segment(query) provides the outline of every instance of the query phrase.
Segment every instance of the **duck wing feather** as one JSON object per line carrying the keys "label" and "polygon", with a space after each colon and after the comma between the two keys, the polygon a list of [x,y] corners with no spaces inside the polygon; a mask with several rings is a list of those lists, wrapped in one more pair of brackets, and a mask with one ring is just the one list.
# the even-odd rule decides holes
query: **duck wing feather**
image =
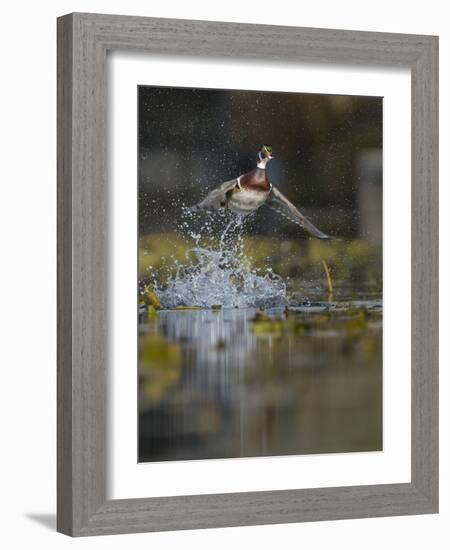
{"label": "duck wing feather", "polygon": [[271,192],[266,202],[266,204],[294,223],[299,225],[310,234],[314,237],[325,240],[331,238],[316,227],[277,189],[273,185]]}
{"label": "duck wing feather", "polygon": [[238,184],[236,177],[235,179],[227,181],[223,183],[217,188],[213,190],[200,202],[196,205],[191,208],[192,211],[203,209],[210,210],[217,210],[222,207],[226,206],[227,197],[227,193],[231,192]]}

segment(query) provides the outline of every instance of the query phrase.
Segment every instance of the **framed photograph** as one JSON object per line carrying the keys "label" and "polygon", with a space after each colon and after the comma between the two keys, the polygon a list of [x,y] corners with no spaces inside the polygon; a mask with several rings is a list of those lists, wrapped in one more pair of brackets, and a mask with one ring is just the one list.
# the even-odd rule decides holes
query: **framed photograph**
{"label": "framed photograph", "polygon": [[58,21],[58,531],[76,536],[432,513],[438,512],[438,190],[438,37],[72,13]]}

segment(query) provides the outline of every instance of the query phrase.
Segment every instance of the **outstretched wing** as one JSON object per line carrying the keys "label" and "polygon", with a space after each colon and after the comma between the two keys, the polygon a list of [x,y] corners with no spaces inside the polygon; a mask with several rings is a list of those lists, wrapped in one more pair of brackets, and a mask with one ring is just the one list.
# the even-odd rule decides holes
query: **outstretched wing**
{"label": "outstretched wing", "polygon": [[233,190],[237,183],[237,179],[233,179],[222,184],[217,188],[212,191],[199,203],[191,208],[193,211],[201,209],[213,210],[217,210],[221,207],[225,206],[227,198],[227,193]]}
{"label": "outstretched wing", "polygon": [[291,221],[299,225],[313,236],[320,239],[330,239],[332,238],[322,232],[311,223],[279,190],[272,186],[271,192],[266,202],[266,204],[280,213]]}

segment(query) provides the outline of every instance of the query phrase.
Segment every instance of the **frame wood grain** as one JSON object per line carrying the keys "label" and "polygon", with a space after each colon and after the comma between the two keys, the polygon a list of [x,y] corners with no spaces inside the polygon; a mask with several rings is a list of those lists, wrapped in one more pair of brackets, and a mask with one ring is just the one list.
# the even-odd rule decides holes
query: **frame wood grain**
{"label": "frame wood grain", "polygon": [[[75,536],[296,522],[395,515],[434,513],[438,511],[438,84],[438,37],[364,32],[75,13],[58,18],[58,459],[58,483],[57,530]],[[106,466],[108,334],[107,322],[108,186],[106,167],[106,51],[124,49],[161,54],[249,58],[297,62],[304,61],[337,64],[385,65],[411,68],[412,77],[412,483],[380,485],[118,500],[107,500]]]}

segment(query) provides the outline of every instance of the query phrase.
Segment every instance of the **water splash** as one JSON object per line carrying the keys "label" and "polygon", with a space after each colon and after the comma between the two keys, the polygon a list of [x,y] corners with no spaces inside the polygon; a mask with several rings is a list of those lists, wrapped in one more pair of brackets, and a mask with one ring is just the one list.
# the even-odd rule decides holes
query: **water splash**
{"label": "water splash", "polygon": [[218,216],[208,219],[197,232],[190,230],[190,222],[184,222],[183,227],[194,241],[194,245],[186,254],[186,263],[176,263],[176,273],[162,285],[155,277],[154,285],[163,307],[172,308],[179,306],[198,306],[207,308],[217,304],[225,308],[266,307],[284,306],[288,303],[285,283],[281,277],[273,272],[271,268],[259,269],[252,267],[253,261],[244,251],[243,231],[247,218],[228,212],[219,221],[222,225],[219,238],[213,242],[210,238],[218,221]]}

